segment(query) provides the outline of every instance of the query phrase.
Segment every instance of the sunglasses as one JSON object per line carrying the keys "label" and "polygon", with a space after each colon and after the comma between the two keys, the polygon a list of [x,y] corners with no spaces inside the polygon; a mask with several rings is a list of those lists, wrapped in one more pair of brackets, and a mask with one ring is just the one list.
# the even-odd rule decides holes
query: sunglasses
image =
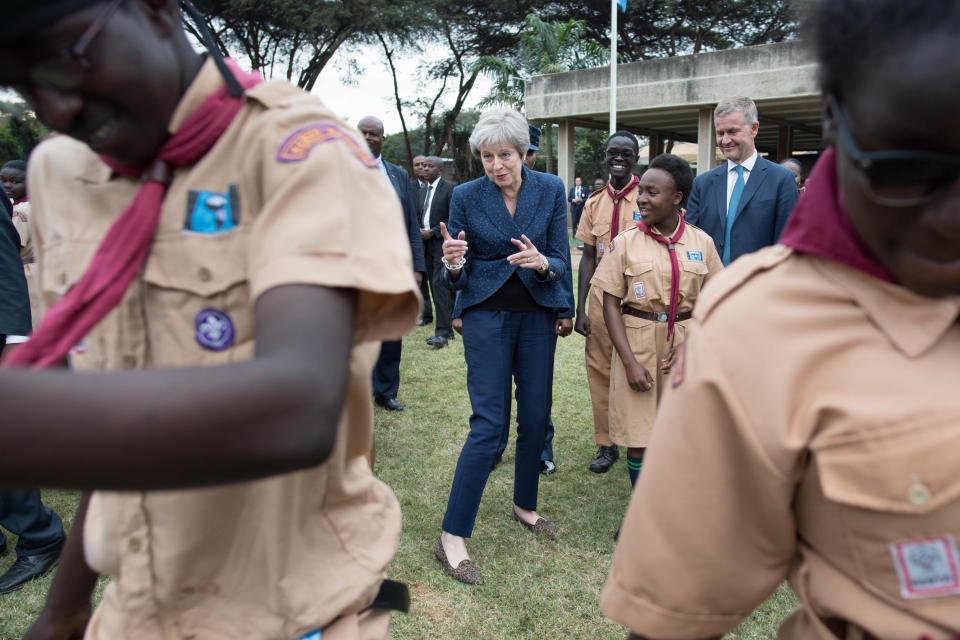
{"label": "sunglasses", "polygon": [[921,205],[934,199],[960,176],[960,156],[925,151],[899,150],[865,152],[860,150],[853,137],[846,117],[835,95],[829,95],[828,100],[844,151],[848,158],[868,179],[867,196],[877,204],[894,207],[907,207]]}
{"label": "sunglasses", "polygon": [[125,0],[111,0],[107,6],[87,28],[72,46],[66,47],[47,57],[42,59],[32,66],[28,74],[29,85],[14,83],[13,87],[23,94],[29,94],[32,87],[40,87],[65,92],[74,91],[81,86],[90,70],[91,66],[86,56],[89,48],[120,6]]}

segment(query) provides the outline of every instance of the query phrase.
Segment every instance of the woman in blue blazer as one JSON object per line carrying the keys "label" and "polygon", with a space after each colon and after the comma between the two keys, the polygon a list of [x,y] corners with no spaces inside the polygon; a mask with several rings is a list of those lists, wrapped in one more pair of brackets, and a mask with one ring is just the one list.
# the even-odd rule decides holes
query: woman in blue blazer
{"label": "woman in blue blazer", "polygon": [[550,410],[552,380],[559,311],[572,306],[572,296],[562,284],[570,266],[565,189],[558,177],[528,170],[522,162],[530,143],[527,122],[516,110],[497,110],[484,113],[470,137],[471,151],[482,160],[486,176],[455,188],[450,206],[449,231],[442,227],[445,276],[459,294],[454,314],[462,317],[465,356],[468,368],[467,386],[472,405],[469,434],[459,457],[441,533],[434,546],[434,553],[453,578],[471,584],[482,584],[480,573],[467,554],[465,539],[471,535],[483,491],[493,463],[501,433],[509,416],[512,379],[517,384],[518,424],[512,517],[536,534],[556,537],[552,524],[536,512],[539,476],[539,460]]}

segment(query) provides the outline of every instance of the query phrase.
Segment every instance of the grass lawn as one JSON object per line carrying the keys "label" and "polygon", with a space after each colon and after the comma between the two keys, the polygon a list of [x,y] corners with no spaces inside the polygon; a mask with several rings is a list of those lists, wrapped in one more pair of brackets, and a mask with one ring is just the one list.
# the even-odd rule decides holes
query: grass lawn
{"label": "grass lawn", "polygon": [[[583,338],[575,334],[558,342],[553,411],[557,432],[554,446],[559,473],[541,479],[539,512],[555,523],[558,541],[539,540],[510,518],[512,498],[513,439],[502,464],[492,472],[468,548],[484,575],[485,586],[471,587],[455,582],[444,573],[432,553],[432,544],[438,535],[457,458],[466,436],[470,407],[466,391],[462,339],[439,351],[423,342],[433,331],[420,327],[405,338],[399,399],[407,408],[402,414],[376,409],[377,473],[395,492],[403,508],[403,534],[390,577],[409,583],[412,596],[411,614],[394,616],[393,638],[400,640],[442,639],[624,639],[625,629],[601,617],[597,600],[608,571],[614,547],[612,537],[629,499],[629,483],[623,457],[607,475],[596,475],[586,470],[596,451],[592,441],[592,417],[583,361]],[[40,610],[50,577],[0,598],[0,640],[18,639]],[[784,585],[728,638],[757,639],[774,637],[777,624],[797,603],[791,592]],[[75,492],[44,491],[44,500],[69,522],[77,505]],[[12,553],[0,562],[0,572],[12,563]]]}

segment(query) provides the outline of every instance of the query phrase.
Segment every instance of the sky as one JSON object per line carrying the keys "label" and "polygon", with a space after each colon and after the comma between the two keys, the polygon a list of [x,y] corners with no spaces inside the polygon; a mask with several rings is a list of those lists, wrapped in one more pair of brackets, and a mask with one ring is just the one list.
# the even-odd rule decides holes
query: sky
{"label": "sky", "polygon": [[[341,47],[334,59],[321,73],[313,91],[337,114],[354,126],[364,116],[373,115],[383,120],[386,134],[402,132],[402,128],[393,93],[393,80],[380,46],[364,45],[349,49]],[[425,63],[443,56],[444,48],[438,45],[424,46],[424,52],[400,55],[395,63],[398,70],[398,81],[401,97],[407,100],[415,99],[420,93],[432,97],[441,84],[437,82],[422,87],[417,72]],[[473,87],[466,104],[466,108],[474,107],[488,92],[492,83],[482,75]],[[450,78],[445,96],[446,107],[452,106],[455,96],[456,78]],[[408,128],[414,128],[420,124],[420,118],[405,106],[404,113]],[[349,71],[345,61],[352,56],[360,65],[363,73],[355,75]]]}

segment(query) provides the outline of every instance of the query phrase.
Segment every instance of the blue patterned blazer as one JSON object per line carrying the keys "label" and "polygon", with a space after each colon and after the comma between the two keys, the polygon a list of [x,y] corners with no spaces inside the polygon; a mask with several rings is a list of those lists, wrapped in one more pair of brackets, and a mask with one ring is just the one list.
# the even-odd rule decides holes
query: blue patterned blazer
{"label": "blue patterned blazer", "polygon": [[[557,311],[561,317],[569,317],[574,309],[566,208],[566,191],[561,180],[555,176],[529,170],[524,165],[515,216],[510,216],[500,190],[491,179],[484,177],[459,185],[454,190],[450,206],[449,229],[451,236],[456,237],[462,229],[468,243],[467,262],[457,280],[450,283],[458,294],[453,317],[458,317],[463,311],[487,299],[499,290],[516,271],[537,304]],[[507,260],[508,256],[519,251],[510,238],[519,239],[523,233],[549,262],[547,275],[539,278],[533,270],[511,265]]]}

